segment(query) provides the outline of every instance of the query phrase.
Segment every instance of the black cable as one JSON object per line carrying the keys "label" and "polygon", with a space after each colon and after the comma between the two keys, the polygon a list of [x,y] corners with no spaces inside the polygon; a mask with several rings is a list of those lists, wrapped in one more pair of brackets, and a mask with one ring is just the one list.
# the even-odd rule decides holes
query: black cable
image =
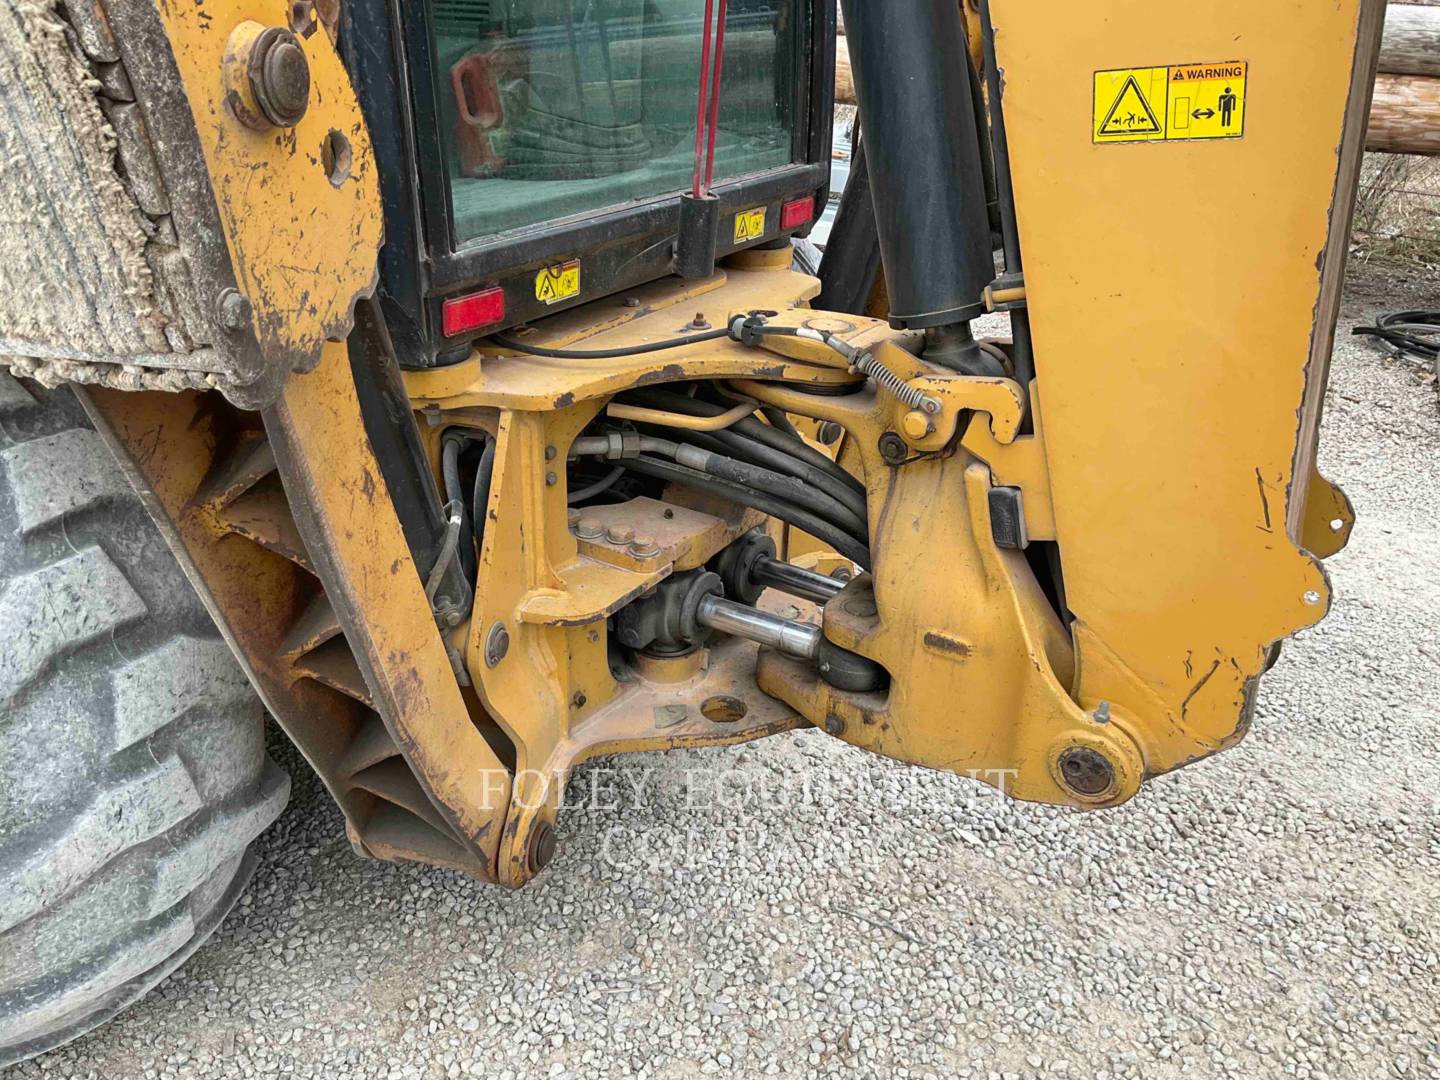
{"label": "black cable", "polygon": [[617,463],[632,471],[697,488],[743,506],[752,508],[780,519],[811,534],[844,556],[868,570],[870,566],[870,550],[847,533],[831,524],[781,499],[672,463],[644,457],[622,459]]}
{"label": "black cable", "polygon": [[1354,335],[1375,337],[1382,341],[1399,356],[1409,353],[1425,359],[1440,360],[1440,310],[1407,310],[1380,315],[1373,326],[1357,326],[1351,331]]}
{"label": "black cable", "polygon": [[547,358],[584,360],[591,359],[615,359],[675,348],[696,343],[728,337],[729,328],[719,328],[686,337],[667,339],[642,345],[611,349],[585,350],[554,349],[526,344],[501,335],[492,335],[490,341],[503,348],[526,354]]}

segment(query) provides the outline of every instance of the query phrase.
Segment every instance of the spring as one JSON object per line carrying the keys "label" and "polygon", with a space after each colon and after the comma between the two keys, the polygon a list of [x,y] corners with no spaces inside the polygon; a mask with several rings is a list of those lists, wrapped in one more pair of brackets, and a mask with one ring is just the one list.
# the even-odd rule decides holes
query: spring
{"label": "spring", "polygon": [[863,352],[854,358],[852,365],[854,369],[874,379],[877,384],[912,409],[919,409],[932,414],[938,410],[938,403],[920,390],[907,384],[896,374],[868,352]]}

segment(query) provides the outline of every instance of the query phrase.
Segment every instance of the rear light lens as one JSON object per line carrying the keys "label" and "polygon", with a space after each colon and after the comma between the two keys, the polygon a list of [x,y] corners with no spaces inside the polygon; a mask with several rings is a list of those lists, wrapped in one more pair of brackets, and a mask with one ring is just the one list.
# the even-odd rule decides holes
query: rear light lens
{"label": "rear light lens", "polygon": [[780,229],[787,230],[808,223],[813,219],[815,200],[813,195],[809,195],[783,203],[780,218]]}
{"label": "rear light lens", "polygon": [[453,336],[502,321],[505,315],[505,298],[503,288],[496,286],[474,293],[445,300],[442,305],[442,333],[448,337]]}

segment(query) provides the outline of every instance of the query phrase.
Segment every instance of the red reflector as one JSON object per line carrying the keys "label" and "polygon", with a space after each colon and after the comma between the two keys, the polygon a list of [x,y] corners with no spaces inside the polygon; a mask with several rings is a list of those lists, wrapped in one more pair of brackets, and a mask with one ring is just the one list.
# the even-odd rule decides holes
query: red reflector
{"label": "red reflector", "polygon": [[501,321],[505,314],[505,299],[503,289],[497,286],[475,293],[446,300],[442,306],[442,332],[448,337]]}
{"label": "red reflector", "polygon": [[808,195],[802,198],[789,201],[782,205],[780,219],[780,229],[785,230],[802,225],[812,220],[814,216],[814,195]]}

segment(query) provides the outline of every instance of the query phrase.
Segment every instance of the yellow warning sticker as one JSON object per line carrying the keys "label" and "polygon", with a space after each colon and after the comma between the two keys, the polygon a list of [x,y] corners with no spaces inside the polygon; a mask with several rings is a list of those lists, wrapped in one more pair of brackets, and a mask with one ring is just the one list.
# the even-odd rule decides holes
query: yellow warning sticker
{"label": "yellow warning sticker", "polygon": [[580,262],[577,258],[566,262],[546,267],[538,272],[535,279],[535,295],[537,299],[548,305],[576,296],[580,291]]}
{"label": "yellow warning sticker", "polygon": [[737,212],[734,221],[734,243],[738,244],[757,239],[763,236],[765,229],[766,208],[764,206]]}
{"label": "yellow warning sticker", "polygon": [[1093,121],[1092,134],[1094,143],[1231,139],[1244,137],[1248,63],[1243,60],[1102,71],[1094,73]]}

